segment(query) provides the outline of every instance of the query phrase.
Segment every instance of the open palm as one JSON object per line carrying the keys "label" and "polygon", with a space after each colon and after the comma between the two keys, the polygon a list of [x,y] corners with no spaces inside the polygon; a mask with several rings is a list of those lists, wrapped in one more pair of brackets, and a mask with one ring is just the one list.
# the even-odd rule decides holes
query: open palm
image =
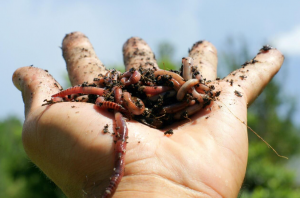
{"label": "open palm", "polygon": [[[125,174],[113,197],[236,197],[242,184],[246,171],[248,148],[247,129],[245,124],[247,120],[247,108],[255,99],[280,68],[284,59],[281,53],[275,49],[263,48],[258,55],[243,68],[233,72],[222,80],[216,80],[217,64],[217,52],[213,45],[206,41],[195,43],[189,54],[194,60],[204,78],[210,81],[221,94],[216,101],[187,120],[175,123],[171,127],[175,133],[171,136],[165,136],[161,130],[154,129],[132,120],[127,121],[129,136],[126,154]],[[103,132],[104,125],[108,124],[108,131],[113,132],[114,125],[113,115],[105,110],[100,110],[90,103],[74,103],[70,102],[60,103],[49,106],[42,106],[44,99],[48,99],[59,90],[60,86],[46,71],[32,67],[24,67],[17,70],[13,76],[13,81],[16,87],[21,90],[25,106],[25,121],[23,129],[23,141],[25,150],[32,161],[52,180],[61,188],[68,197],[100,197],[108,183],[113,170],[114,152],[113,135]],[[100,73],[106,72],[104,66],[96,56],[87,38],[82,33],[76,32],[66,36],[63,42],[63,54],[66,61],[69,75],[72,85],[76,85],[86,81],[90,82]],[[127,70],[133,67],[157,67],[153,53],[147,44],[139,38],[130,38],[123,46],[124,62]]]}

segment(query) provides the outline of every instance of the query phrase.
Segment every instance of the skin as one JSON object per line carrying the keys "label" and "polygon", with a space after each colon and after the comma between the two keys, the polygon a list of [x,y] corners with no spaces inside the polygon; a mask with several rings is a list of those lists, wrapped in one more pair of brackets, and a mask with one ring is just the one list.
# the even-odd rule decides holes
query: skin
{"label": "skin", "polygon": [[[113,197],[237,197],[245,175],[248,152],[248,139],[246,126],[233,116],[232,113],[242,121],[247,122],[247,107],[251,104],[281,67],[284,57],[278,50],[274,49],[258,54],[255,58],[257,62],[235,71],[222,80],[215,81],[217,65],[217,51],[211,43],[204,41],[193,46],[189,55],[193,58],[204,78],[210,79],[217,90],[222,90],[219,100],[213,102],[211,106],[199,112],[188,120],[179,122],[166,129],[173,128],[174,135],[165,136],[163,132],[134,121],[127,121],[129,135],[125,160],[125,173]],[[94,104],[65,102],[49,106],[42,106],[43,100],[58,92],[60,87],[55,85],[56,81],[46,71],[32,67],[24,67],[17,69],[13,75],[13,81],[15,85],[22,93],[25,109],[25,119],[22,138],[25,150],[31,160],[52,180],[59,186],[68,197],[100,197],[106,187],[113,170],[114,150],[113,136],[102,131],[107,123],[108,129],[112,133],[114,125],[113,114],[104,110],[95,108]],[[100,73],[104,71],[103,67],[92,70],[88,67],[77,67],[88,64],[97,64],[101,63],[95,56],[92,47],[86,37],[82,33],[76,32],[62,41],[64,56],[74,61],[66,61],[69,74],[73,86],[92,79]],[[138,38],[130,38],[123,46],[124,61],[127,69],[141,65],[150,66],[144,62],[149,55],[153,66],[157,65],[150,47],[142,40]],[[93,58],[87,56],[82,58],[82,51],[73,49],[84,47],[93,54]],[[136,50],[143,51],[142,55],[128,56],[128,54]],[[239,97],[233,92],[238,90],[243,96]],[[246,79],[242,80],[239,75],[247,75]],[[233,85],[225,81],[233,79]],[[81,57],[78,62],[76,58]]]}

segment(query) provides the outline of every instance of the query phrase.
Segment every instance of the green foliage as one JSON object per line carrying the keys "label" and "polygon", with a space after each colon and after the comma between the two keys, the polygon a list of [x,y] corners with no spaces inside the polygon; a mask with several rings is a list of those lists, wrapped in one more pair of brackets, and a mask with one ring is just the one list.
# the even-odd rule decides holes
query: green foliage
{"label": "green foliage", "polygon": [[9,117],[4,120],[0,122],[0,190],[0,197],[11,198],[38,198],[42,197],[49,198],[61,198],[65,197],[59,189],[32,163],[30,161],[27,157],[22,145],[22,140],[21,136],[22,132],[22,124],[17,118],[13,117]]}

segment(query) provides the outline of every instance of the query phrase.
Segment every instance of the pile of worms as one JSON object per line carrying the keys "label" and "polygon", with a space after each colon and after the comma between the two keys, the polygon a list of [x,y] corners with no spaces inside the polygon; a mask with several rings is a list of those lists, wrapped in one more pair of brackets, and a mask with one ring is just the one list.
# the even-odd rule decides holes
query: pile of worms
{"label": "pile of worms", "polygon": [[190,57],[183,57],[180,71],[170,70],[170,71],[154,68],[132,68],[124,73],[118,71],[113,69],[107,71],[105,75],[100,75],[94,79],[92,83],[84,83],[64,90],[56,94],[52,95],[51,100],[45,100],[45,106],[59,102],[86,102],[95,104],[98,108],[112,110],[114,114],[116,126],[115,141],[115,154],[114,171],[109,183],[102,196],[104,198],[111,197],[115,191],[124,173],[125,162],[126,140],[128,137],[128,130],[125,119],[133,119],[154,128],[162,128],[180,120],[187,119],[191,116],[211,103],[220,92],[215,91],[213,85],[209,86],[195,66],[193,66],[193,59]]}

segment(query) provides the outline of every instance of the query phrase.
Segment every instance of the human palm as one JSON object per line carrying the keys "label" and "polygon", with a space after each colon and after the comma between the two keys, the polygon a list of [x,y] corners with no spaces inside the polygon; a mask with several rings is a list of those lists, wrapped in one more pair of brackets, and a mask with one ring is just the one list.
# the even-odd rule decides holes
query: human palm
{"label": "human palm", "polygon": [[[129,135],[125,160],[125,173],[113,197],[236,197],[242,184],[246,169],[248,149],[247,129],[245,124],[247,119],[247,108],[254,100],[279,69],[283,61],[283,57],[280,52],[275,49],[264,48],[247,66],[232,73],[222,80],[216,80],[217,56],[215,48],[207,41],[195,43],[189,55],[193,58],[201,73],[221,93],[217,100],[207,107],[188,119],[172,125],[173,135],[167,136],[160,130],[151,128],[133,120],[127,120]],[[17,70],[13,76],[14,85],[22,91],[25,108],[25,114],[26,118],[23,130],[23,141],[25,150],[32,161],[70,197],[89,197],[100,196],[107,186],[113,170],[114,152],[113,135],[103,132],[104,125],[108,124],[108,131],[113,132],[114,123],[112,114],[89,103],[73,103],[67,102],[46,106],[41,106],[44,99],[48,99],[59,90],[60,86],[46,71],[31,67],[25,67]],[[79,32],[67,35],[63,43],[63,51],[72,85],[80,84],[85,81],[91,81],[99,73],[104,73],[104,68],[102,64],[97,58],[87,38]],[[152,51],[142,39],[132,38],[125,43],[123,50],[125,66],[127,70],[132,67],[145,66],[157,67]]]}

